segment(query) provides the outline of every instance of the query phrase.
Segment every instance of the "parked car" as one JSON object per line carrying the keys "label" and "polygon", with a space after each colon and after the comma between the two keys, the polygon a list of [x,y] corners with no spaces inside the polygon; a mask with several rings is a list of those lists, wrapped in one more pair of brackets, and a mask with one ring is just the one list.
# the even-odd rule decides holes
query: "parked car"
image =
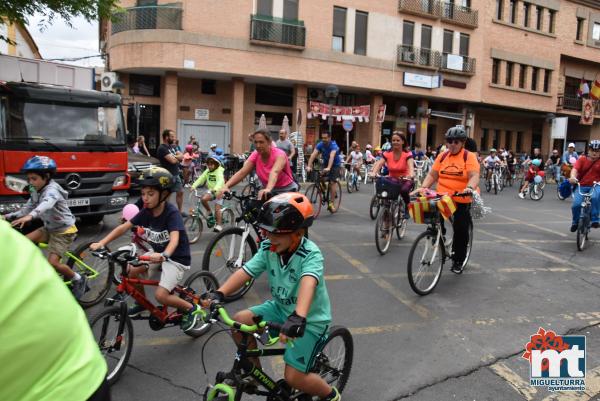
{"label": "parked car", "polygon": [[139,182],[139,177],[141,174],[141,172],[154,166],[160,166],[159,160],[153,157],[150,157],[140,153],[134,153],[130,148],[128,151],[128,172],[131,178],[131,185],[130,190],[136,191],[140,191]]}

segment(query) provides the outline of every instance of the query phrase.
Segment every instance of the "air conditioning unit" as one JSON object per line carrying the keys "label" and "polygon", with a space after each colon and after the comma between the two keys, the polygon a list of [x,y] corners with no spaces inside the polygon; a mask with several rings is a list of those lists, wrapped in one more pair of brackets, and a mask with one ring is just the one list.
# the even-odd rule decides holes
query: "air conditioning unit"
{"label": "air conditioning unit", "polygon": [[415,55],[414,51],[406,51],[406,50],[402,52],[402,60],[403,62],[407,62],[414,63],[415,61]]}
{"label": "air conditioning unit", "polygon": [[113,85],[117,80],[117,76],[116,72],[105,72],[101,74],[101,91],[112,91],[112,87]]}
{"label": "air conditioning unit", "polygon": [[321,101],[319,102],[325,101],[324,90],[320,89],[313,88],[309,90],[309,100],[316,101]]}

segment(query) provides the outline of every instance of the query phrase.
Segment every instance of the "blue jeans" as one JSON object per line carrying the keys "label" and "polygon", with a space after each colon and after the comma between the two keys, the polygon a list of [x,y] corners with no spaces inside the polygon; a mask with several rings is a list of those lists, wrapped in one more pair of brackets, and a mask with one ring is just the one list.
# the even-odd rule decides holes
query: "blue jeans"
{"label": "blue jeans", "polygon": [[[577,225],[580,217],[581,205],[583,200],[583,196],[576,189],[574,192],[574,198],[572,204],[572,218],[573,216],[572,224]],[[596,190],[592,196],[591,219],[591,223],[600,222],[599,216],[600,196],[600,191]],[[589,186],[581,187],[580,189],[582,193],[587,193],[593,188]]]}
{"label": "blue jeans", "polygon": [[561,170],[561,166],[560,165],[558,166],[554,165],[556,166],[553,166],[553,170],[556,182],[559,183],[560,181]]}

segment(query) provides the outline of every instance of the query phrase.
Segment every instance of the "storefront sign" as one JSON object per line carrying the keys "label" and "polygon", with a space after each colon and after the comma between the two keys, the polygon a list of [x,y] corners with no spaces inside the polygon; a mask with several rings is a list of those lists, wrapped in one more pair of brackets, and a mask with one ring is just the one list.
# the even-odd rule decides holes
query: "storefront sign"
{"label": "storefront sign", "polygon": [[197,120],[209,120],[209,109],[195,109],[194,118]]}
{"label": "storefront sign", "polygon": [[568,117],[557,117],[552,120],[551,135],[551,139],[564,139],[566,136],[568,121]]}
{"label": "storefront sign", "polygon": [[376,121],[378,123],[383,123],[385,118],[386,110],[386,106],[387,105],[383,104],[378,107],[378,111]]}
{"label": "storefront sign", "polygon": [[439,88],[440,86],[441,79],[440,75],[434,75],[434,76],[404,72],[404,80],[403,84],[406,86],[411,86],[425,88],[430,89]]}
{"label": "storefront sign", "polygon": [[321,117],[325,121],[330,115],[340,121],[345,120],[349,120],[353,122],[357,120],[360,122],[369,122],[370,114],[370,105],[352,106],[338,106],[334,105],[332,106],[328,104],[314,101],[310,101],[310,109],[307,114],[307,118],[317,118]]}

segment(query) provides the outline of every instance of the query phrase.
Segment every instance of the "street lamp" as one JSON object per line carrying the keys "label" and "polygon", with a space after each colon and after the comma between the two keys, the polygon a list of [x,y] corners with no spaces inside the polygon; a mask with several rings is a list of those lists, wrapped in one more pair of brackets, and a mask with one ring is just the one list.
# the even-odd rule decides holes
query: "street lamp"
{"label": "street lamp", "polygon": [[337,96],[338,98],[339,92],[337,86],[333,85],[328,85],[325,89],[325,97],[327,98],[329,106],[330,106],[330,114],[328,120],[329,127],[329,131],[330,137],[332,134],[333,117],[332,114],[333,110],[333,106],[335,103]]}

